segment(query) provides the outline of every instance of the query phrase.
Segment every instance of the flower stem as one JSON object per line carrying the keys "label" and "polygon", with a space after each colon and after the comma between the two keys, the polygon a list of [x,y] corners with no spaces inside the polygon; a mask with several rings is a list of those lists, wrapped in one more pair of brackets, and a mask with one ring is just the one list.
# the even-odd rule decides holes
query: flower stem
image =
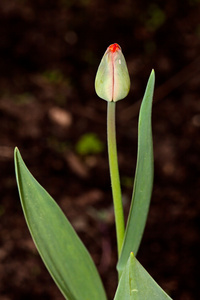
{"label": "flower stem", "polygon": [[113,102],[108,102],[107,113],[107,129],[108,149],[108,153],[110,173],[112,190],[115,217],[116,233],[117,237],[118,259],[120,256],[122,246],[124,237],[125,226],[124,221],[124,217],[122,201],[122,196],[120,184],[120,181],[118,165],[117,153],[116,136],[115,115],[115,111],[116,103],[112,101]]}

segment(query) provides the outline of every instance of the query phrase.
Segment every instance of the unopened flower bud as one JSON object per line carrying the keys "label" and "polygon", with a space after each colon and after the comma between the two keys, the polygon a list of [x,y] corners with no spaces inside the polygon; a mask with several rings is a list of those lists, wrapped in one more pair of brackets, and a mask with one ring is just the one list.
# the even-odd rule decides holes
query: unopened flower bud
{"label": "unopened flower bud", "polygon": [[114,43],[109,46],[106,51],[101,61],[96,75],[95,82],[95,89],[98,96],[103,99],[107,101],[113,101],[115,102],[122,99],[126,97],[130,89],[130,80],[128,71],[125,59],[122,53],[121,48],[117,43]]}

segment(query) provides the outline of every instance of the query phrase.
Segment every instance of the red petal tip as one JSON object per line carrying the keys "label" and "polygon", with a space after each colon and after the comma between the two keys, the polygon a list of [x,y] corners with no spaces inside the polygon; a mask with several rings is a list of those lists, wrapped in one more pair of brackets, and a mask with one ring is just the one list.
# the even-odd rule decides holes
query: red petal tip
{"label": "red petal tip", "polygon": [[117,43],[113,43],[115,44],[111,44],[108,48],[110,51],[114,53],[115,52],[122,49],[121,48]]}

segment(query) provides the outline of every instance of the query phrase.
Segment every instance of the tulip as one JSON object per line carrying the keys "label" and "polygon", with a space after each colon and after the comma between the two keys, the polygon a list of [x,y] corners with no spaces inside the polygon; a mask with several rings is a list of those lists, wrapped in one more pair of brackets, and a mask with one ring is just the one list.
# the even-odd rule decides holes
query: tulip
{"label": "tulip", "polygon": [[96,75],[95,82],[95,87],[97,95],[104,100],[108,101],[107,106],[107,127],[108,149],[108,154],[110,169],[110,173],[113,197],[114,208],[116,229],[117,241],[118,255],[120,258],[120,255],[124,238],[125,226],[122,201],[122,196],[120,184],[120,179],[118,165],[117,151],[116,136],[115,113],[116,102],[126,97],[129,91],[130,87],[130,80],[126,63],[120,47],[117,43],[109,45],[101,61]]}
{"label": "tulip", "polygon": [[114,43],[109,46],[106,51],[101,61],[96,75],[95,82],[95,89],[98,96],[103,99],[110,102],[113,101],[115,102],[122,99],[126,97],[130,89],[130,80],[127,67],[126,62],[120,47],[117,43]]}

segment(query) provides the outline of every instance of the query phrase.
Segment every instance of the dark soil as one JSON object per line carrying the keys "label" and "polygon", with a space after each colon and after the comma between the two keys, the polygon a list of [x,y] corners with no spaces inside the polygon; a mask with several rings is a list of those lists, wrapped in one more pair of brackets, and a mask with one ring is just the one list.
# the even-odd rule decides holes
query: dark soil
{"label": "dark soil", "polygon": [[[137,123],[138,109],[151,69],[154,68],[156,73],[156,89],[153,110],[153,128],[155,159],[155,181],[150,211],[144,237],[137,258],[159,284],[176,300],[200,299],[199,290],[199,258],[200,246],[199,242],[200,208],[200,137],[200,4],[198,0],[176,1],[100,1],[79,1],[12,0],[0,2],[0,180],[0,300],[51,299],[59,300],[63,298],[44,266],[31,239],[22,213],[14,174],[13,153],[14,147],[18,146],[27,165],[37,179],[57,201],[64,211],[91,254],[99,270],[109,297],[112,300],[117,282],[115,267],[117,257],[116,250],[115,232],[106,146],[106,102],[97,98],[94,89],[94,77],[101,58],[108,45],[115,42],[120,44],[127,61],[132,83],[129,97],[117,104],[118,149],[126,215],[129,207],[136,158],[137,144]],[[77,151],[77,143],[85,133],[95,133],[105,146],[103,151],[97,154],[90,152],[81,156]],[[99,218],[99,212],[103,212],[105,217]]]}

